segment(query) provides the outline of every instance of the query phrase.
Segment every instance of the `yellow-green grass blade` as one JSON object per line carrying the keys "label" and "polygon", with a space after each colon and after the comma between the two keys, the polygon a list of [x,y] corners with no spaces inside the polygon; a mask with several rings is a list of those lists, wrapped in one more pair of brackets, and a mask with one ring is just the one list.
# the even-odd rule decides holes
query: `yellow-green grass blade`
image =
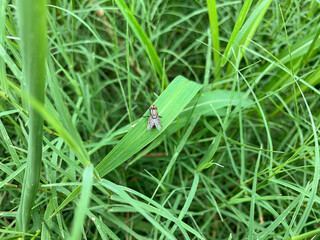
{"label": "yellow-green grass blade", "polygon": [[[232,64],[234,65],[241,60],[246,50],[246,47],[249,45],[250,41],[248,39],[252,38],[263,18],[263,17],[272,1],[273,0],[263,0],[254,10],[242,28],[237,35],[233,45],[233,50],[236,55],[232,57],[231,62],[228,66],[228,70],[230,69],[233,73],[236,69],[232,66]],[[241,50],[240,52],[240,48],[242,48]]]}
{"label": "yellow-green grass blade", "polygon": [[[6,11],[7,1],[5,0],[0,0],[0,46],[5,46],[5,29]],[[8,85],[6,75],[6,69],[5,62],[1,57],[0,60],[0,86],[3,92],[8,95]]]}
{"label": "yellow-green grass blade", "polygon": [[220,51],[219,32],[219,25],[217,13],[216,4],[215,0],[207,0],[208,10],[209,18],[211,33],[213,49],[214,49],[213,52],[215,68],[215,78],[218,79],[220,78],[220,63],[219,65],[220,57]]}
{"label": "yellow-green grass blade", "polygon": [[[55,130],[77,156],[83,164],[85,166],[89,166],[90,162],[88,154],[80,137],[72,122],[64,101],[58,88],[58,84],[57,80],[54,75],[54,71],[51,66],[49,68],[50,72],[48,72],[48,82],[51,87],[52,93],[55,97],[56,106],[58,110],[58,113],[52,104],[51,104],[50,100],[46,98],[46,102],[45,105],[41,104],[39,101],[17,87],[14,83],[10,82],[9,83],[10,88],[14,90],[17,95],[22,98],[30,98],[29,100],[31,104],[36,110]],[[12,103],[15,108],[19,109],[24,112],[22,108],[13,102]],[[0,96],[5,97],[1,91],[0,92]],[[0,56],[1,54],[1,45],[0,47]],[[49,59],[49,67],[51,65]]]}
{"label": "yellow-green grass blade", "polygon": [[165,80],[167,85],[168,83],[166,77],[164,73],[162,65],[158,55],[154,47],[146,34],[143,30],[131,11],[128,7],[123,0],[115,0],[116,3],[118,7],[122,13],[133,31],[141,43],[151,60],[161,80]]}
{"label": "yellow-green grass blade", "polygon": [[228,44],[224,52],[223,56],[221,60],[221,66],[224,66],[227,61],[229,54],[234,43],[241,27],[247,15],[249,10],[252,3],[252,0],[246,0],[240,12],[230,38],[228,42]]}
{"label": "yellow-green grass blade", "polygon": [[94,175],[93,174],[93,166],[88,166],[90,167],[86,167],[83,173],[81,196],[76,210],[75,213],[73,221],[72,234],[70,239],[74,240],[79,239],[81,239],[81,234],[83,229],[83,225],[85,220],[86,212],[87,212],[91,196],[91,195],[93,180]]}
{"label": "yellow-green grass blade", "polygon": [[[302,79],[298,79],[304,84],[301,84],[301,88],[302,92],[305,92],[309,90],[310,89],[315,89],[313,90],[318,91],[313,87],[320,83],[320,67],[319,67],[315,69],[314,72],[309,75],[304,81]],[[301,94],[301,92],[297,91],[296,94],[291,95],[287,97],[284,101],[284,103],[280,103],[280,104],[270,115],[271,118],[276,116],[285,106],[285,105],[290,103],[295,100],[294,99],[299,97]],[[287,83],[285,84],[289,84],[291,83]]]}
{"label": "yellow-green grass blade", "polygon": [[0,233],[5,233],[15,235],[17,236],[21,235],[22,237],[26,236],[30,237],[34,237],[36,240],[37,236],[37,232],[36,234],[31,234],[23,232],[11,230],[7,230],[3,228],[1,228],[0,231]]}
{"label": "yellow-green grass blade", "polygon": [[208,168],[213,165],[213,163],[212,159],[217,150],[222,137],[222,131],[219,132],[219,133],[214,139],[206,152],[200,161],[197,168],[196,172],[200,172]]}
{"label": "yellow-green grass blade", "polygon": [[54,216],[68,204],[71,202],[80,194],[81,190],[81,185],[78,186],[69,194],[67,198],[64,199],[64,200],[54,212],[55,213],[52,213],[49,219],[50,219]]}
{"label": "yellow-green grass blade", "polygon": [[310,239],[314,239],[314,237],[320,233],[320,229],[316,229],[316,230],[309,231],[305,233],[301,234],[297,236],[289,237],[291,238],[286,238],[286,240],[299,240]]}
{"label": "yellow-green grass blade", "polygon": [[[160,131],[155,129],[147,130],[147,118],[141,118],[138,122],[123,138],[111,151],[97,166],[96,169],[102,177],[114,169],[129,158],[135,154],[161,134],[175,119],[201,88],[202,85],[192,82],[181,76],[178,76],[172,81],[168,87],[159,97],[154,103],[158,108],[159,115],[161,116],[161,123],[162,127]],[[148,111],[143,115],[148,115]]]}
{"label": "yellow-green grass blade", "polygon": [[288,52],[287,47],[276,56],[272,55],[268,50],[264,48],[256,42],[252,41],[255,45],[264,50],[273,59],[270,59],[265,56],[254,51],[249,48],[246,48],[246,52],[247,51],[258,56],[263,59],[269,62],[268,64],[264,66],[257,70],[257,72],[264,72],[264,74],[260,74],[255,80],[255,84],[259,83],[263,77],[265,77],[267,73],[274,72],[273,80],[268,83],[265,87],[265,92],[273,92],[277,90],[287,84],[292,82],[292,76],[289,71],[284,70],[282,66],[288,66],[292,60],[294,69],[299,68],[299,63],[302,58],[308,58],[307,55],[309,55],[309,50],[312,48],[313,54],[317,53],[320,47],[320,43],[318,41],[313,47],[315,41],[313,32],[306,36],[300,41],[292,45],[291,50],[291,61]]}
{"label": "yellow-green grass blade", "polygon": [[30,98],[25,98],[28,102],[29,118],[28,152],[26,169],[22,187],[22,193],[20,203],[17,214],[17,230],[27,232],[31,215],[31,212],[38,189],[40,174],[42,154],[43,119],[43,118],[30,102],[31,97],[40,103],[39,104],[43,105],[45,96],[45,69],[47,50],[46,20],[47,16],[46,3],[44,0],[37,1],[36,5],[32,0],[25,0],[23,1],[17,1],[19,26],[20,28],[22,54],[23,62],[23,84],[26,86],[27,94]]}
{"label": "yellow-green grass blade", "polygon": [[[88,166],[91,164],[90,163],[87,152],[83,150],[83,142],[77,141],[78,139],[72,135],[72,132],[69,132],[67,128],[63,126],[61,122],[56,116],[57,114],[54,108],[48,108],[51,110],[49,110],[43,105],[38,101],[34,98],[29,95],[31,106],[35,108],[38,113],[52,126],[59,135],[66,143],[70,148],[73,151],[84,166]],[[22,96],[29,96],[24,93],[25,92],[20,92]]]}

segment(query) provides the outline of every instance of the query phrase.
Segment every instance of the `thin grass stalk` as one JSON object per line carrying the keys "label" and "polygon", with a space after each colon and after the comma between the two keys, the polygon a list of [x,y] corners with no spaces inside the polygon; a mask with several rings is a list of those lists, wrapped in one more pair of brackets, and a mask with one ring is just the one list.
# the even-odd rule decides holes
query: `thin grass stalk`
{"label": "thin grass stalk", "polygon": [[46,11],[45,0],[40,0],[36,2],[29,0],[17,0],[18,16],[18,21],[21,39],[21,47],[23,62],[23,83],[26,87],[27,93],[29,116],[29,124],[28,148],[27,163],[22,188],[22,193],[21,200],[17,214],[17,230],[27,232],[31,216],[31,212],[38,189],[40,176],[42,149],[43,125],[43,118],[30,103],[31,98],[42,104],[44,103],[45,89],[45,69],[47,50],[46,27]]}
{"label": "thin grass stalk", "polygon": [[81,239],[81,235],[84,230],[83,231],[83,226],[85,222],[86,213],[90,202],[92,187],[94,174],[93,176],[93,166],[91,165],[90,167],[86,167],[83,173],[81,196],[76,209],[73,221],[72,233],[70,239],[70,240],[74,240]]}
{"label": "thin grass stalk", "polygon": [[[5,49],[4,44],[5,46],[5,36],[6,38],[5,32],[5,28],[6,10],[7,0],[0,0],[0,45]],[[6,76],[6,70],[5,63],[4,59],[0,58],[0,83],[1,91],[2,91],[6,94],[8,94],[8,86]]]}
{"label": "thin grass stalk", "polygon": [[[132,30],[143,46],[149,57],[154,66],[155,69],[158,74],[160,80],[165,80],[165,87],[167,87],[169,83],[164,71],[159,57],[155,49],[147,35],[142,28],[136,19],[134,15],[130,9],[123,0],[116,0],[115,2],[117,6],[127,21]],[[134,6],[134,4],[131,5]]]}
{"label": "thin grass stalk", "polygon": [[219,32],[219,26],[217,12],[215,0],[207,0],[208,9],[209,19],[211,31],[212,42],[213,48],[213,52],[215,68],[215,80],[218,81],[219,81],[220,77],[220,56],[219,52],[220,52]]}
{"label": "thin grass stalk", "polygon": [[126,50],[127,74],[127,82],[128,100],[128,108],[129,118],[130,122],[133,122],[132,109],[132,96],[131,85],[132,85],[131,81],[130,64],[130,52],[129,39],[130,39],[128,34],[129,28],[129,26],[127,22],[126,31],[126,46],[127,52]]}

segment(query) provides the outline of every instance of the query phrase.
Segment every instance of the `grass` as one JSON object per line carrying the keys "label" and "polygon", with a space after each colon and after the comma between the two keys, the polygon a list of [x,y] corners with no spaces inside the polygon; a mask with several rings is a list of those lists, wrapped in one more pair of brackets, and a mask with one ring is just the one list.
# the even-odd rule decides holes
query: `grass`
{"label": "grass", "polygon": [[[26,165],[22,187],[21,198],[17,213],[16,221],[17,230],[27,232],[29,227],[29,223],[31,218],[31,210],[38,191],[42,162],[42,158],[43,118],[32,104],[31,98],[43,105],[45,96],[45,70],[47,50],[46,31],[46,10],[45,1],[41,1],[34,7],[31,1],[18,2],[18,17],[21,36],[21,51],[23,67],[23,77],[21,80],[22,98],[22,104],[27,109],[29,118],[28,127],[29,131],[27,139],[28,144],[27,151],[28,149]],[[9,91],[6,92],[7,96]]]}
{"label": "grass", "polygon": [[[0,147],[0,191],[0,239],[22,238],[65,239],[318,239],[319,207],[318,181],[320,176],[319,136],[320,119],[319,102],[319,47],[319,6],[318,2],[276,1],[180,1],[73,1],[57,0],[47,2],[47,14],[40,15],[47,20],[47,30],[32,4],[22,8],[7,0],[0,0]],[[146,131],[148,108],[154,103],[158,107],[162,125],[162,130]]]}

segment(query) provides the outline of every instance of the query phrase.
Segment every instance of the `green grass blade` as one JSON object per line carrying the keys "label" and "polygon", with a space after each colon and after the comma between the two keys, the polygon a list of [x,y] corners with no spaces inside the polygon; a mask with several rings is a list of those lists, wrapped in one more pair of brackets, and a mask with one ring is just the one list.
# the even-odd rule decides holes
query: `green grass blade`
{"label": "green grass blade", "polygon": [[[10,153],[11,157],[15,164],[18,169],[21,165],[21,163],[15,149],[12,147],[14,146],[0,118],[0,131],[5,143],[6,143],[7,151]],[[21,183],[22,183],[22,175],[19,175],[20,176],[16,179]]]}
{"label": "green grass blade", "polygon": [[53,199],[52,197],[46,207],[46,210],[44,216],[44,220],[41,233],[41,239],[47,240],[51,239],[50,234],[50,230],[52,226],[52,219],[49,219],[50,215],[54,210],[54,206]]}
{"label": "green grass blade", "polygon": [[[194,179],[189,193],[184,205],[178,217],[179,220],[182,220],[187,213],[188,209],[189,209],[196,194],[197,189],[199,181],[199,174],[197,173],[194,174]],[[172,233],[174,233],[177,228],[177,225],[174,225],[171,230]]]}
{"label": "green grass blade", "polygon": [[72,234],[70,239],[74,240],[79,239],[81,239],[81,233],[83,229],[83,226],[90,199],[93,181],[93,166],[89,166],[91,167],[86,167],[83,173],[81,196],[74,216],[73,223]]}
{"label": "green grass blade", "polygon": [[[190,81],[181,76],[177,76],[168,87],[159,97],[154,103],[158,107],[160,116],[162,116],[161,121],[162,129],[159,131],[155,129],[151,129],[151,131],[147,131],[147,118],[141,118],[138,122],[126,135],[96,167],[96,169],[101,176],[104,176],[132,156],[157,137],[169,126],[184,108],[192,99],[200,89],[202,85]],[[144,114],[144,116],[148,114],[149,110]]]}
{"label": "green grass blade", "polygon": [[207,30],[208,36],[208,40],[207,47],[208,45],[206,52],[207,50],[206,59],[205,72],[203,84],[206,85],[209,83],[209,78],[211,77],[210,70],[212,63],[212,50],[210,46],[211,46],[212,42],[211,30],[209,29]]}
{"label": "green grass blade", "polygon": [[160,223],[156,221],[152,215],[143,207],[144,205],[134,199],[128,194],[120,188],[115,184],[103,179],[100,184],[106,187],[118,195],[123,200],[128,204],[134,206],[135,209],[143,216],[156,228],[162,232],[167,238],[167,239],[171,239],[173,240],[177,239],[173,234],[169,232],[169,230],[163,227]]}
{"label": "green grass blade", "polygon": [[159,188],[163,183],[165,179],[171,170],[175,163],[179,155],[186,143],[190,135],[198,121],[200,117],[200,115],[196,115],[191,121],[191,122],[182,138],[181,139],[172,157],[169,162],[167,167],[166,170],[158,183],[158,185],[154,191],[152,198],[155,196]]}
{"label": "green grass blade", "polygon": [[[102,179],[101,184],[105,186],[106,188],[111,189],[111,187],[118,190],[116,191],[118,192],[113,191],[116,193],[124,191],[134,195],[144,200],[147,203],[139,202],[135,202],[135,204],[139,204],[143,209],[147,209],[150,212],[154,213],[175,223],[182,232],[185,230],[193,234],[198,238],[196,239],[206,239],[201,236],[202,235],[187,224],[177,218],[172,212],[167,209],[161,204],[156,201],[155,201],[141,193],[132,189],[118,185],[115,184],[107,180]],[[123,202],[127,203],[126,199],[124,198]]]}
{"label": "green grass blade", "polygon": [[92,213],[93,212],[87,211],[88,212],[87,216],[91,219],[93,220],[93,222],[96,226],[102,240],[107,239],[105,240],[110,239],[107,236],[114,240],[121,240],[121,239],[117,237],[117,236],[103,221],[99,219],[100,218]]}
{"label": "green grass blade", "polygon": [[311,211],[313,210],[313,206],[315,202],[317,195],[319,183],[318,181],[320,174],[320,156],[319,152],[318,131],[318,126],[316,127],[315,121],[311,110],[308,102],[302,91],[302,90],[299,85],[294,78],[293,78],[298,88],[304,102],[308,115],[310,119],[312,134],[314,138],[314,155],[313,159],[314,163],[314,179],[312,182],[311,186],[310,197],[303,213],[297,225],[295,230],[295,234],[299,234],[301,232],[307,221]]}
{"label": "green grass blade", "polygon": [[128,7],[123,0],[115,0],[115,2],[129,24],[131,28],[141,43],[151,60],[159,76],[160,80],[166,79],[166,84],[168,84],[168,82],[165,76],[165,74],[163,70],[161,62],[157,53],[151,42],[146,34],[143,30],[131,11]]}
{"label": "green grass blade", "polygon": [[[250,16],[237,35],[233,45],[234,53],[236,54],[236,58],[235,59],[235,55],[232,59],[231,61],[234,65],[236,63],[236,59],[237,57],[239,63],[245,52],[247,46],[248,46],[250,42],[251,41],[247,39],[251,39],[255,33],[255,32],[262,20],[264,15],[268,9],[270,4],[271,4],[272,0],[263,0],[254,10]],[[231,71],[235,71],[235,70],[230,64],[229,67],[230,69],[234,69]],[[240,52],[240,47],[242,47],[242,49]]]}
{"label": "green grass blade", "polygon": [[8,54],[5,50],[1,44],[0,46],[0,57],[7,65],[12,72],[16,77],[16,78],[20,80],[22,79],[22,75],[21,71],[16,64]]}
{"label": "green grass blade", "polygon": [[51,218],[55,215],[69,203],[72,201],[80,194],[81,190],[81,186],[79,186],[75,188],[72,192],[73,193],[70,193],[68,197],[64,199],[64,200],[54,212],[50,217]]}
{"label": "green grass blade", "polygon": [[[6,12],[7,0],[0,0],[0,46],[3,46],[4,48],[6,35],[5,32],[5,28]],[[0,59],[0,86],[2,90],[5,94],[8,94],[8,85],[6,75],[6,69],[5,62],[1,57]]]}
{"label": "green grass blade", "polygon": [[236,23],[233,30],[227,46],[224,52],[223,56],[221,60],[221,66],[224,66],[227,61],[229,55],[232,47],[235,41],[241,27],[247,15],[249,10],[252,3],[252,0],[246,0],[240,12]]}
{"label": "green grass blade", "polygon": [[[23,76],[27,89],[28,95],[37,100],[40,104],[44,104],[45,90],[45,67],[47,51],[46,18],[46,2],[43,0],[38,1],[36,5],[32,0],[17,1],[18,11],[18,15],[21,37],[21,42],[23,61]],[[24,232],[28,230],[31,212],[38,189],[40,175],[42,152],[43,118],[33,106],[29,103],[29,125],[28,148],[27,164],[23,181],[21,201],[17,213],[17,229]]]}
{"label": "green grass blade", "polygon": [[[241,92],[234,92],[231,103],[230,101],[231,95],[231,91],[224,90],[206,91],[204,89],[201,94],[199,98],[191,101],[183,110],[179,115],[179,121],[180,127],[184,127],[190,117],[190,114],[196,115],[213,116],[217,115],[212,110],[212,105],[215,110],[220,116],[225,116],[227,111],[226,107],[230,104],[237,107],[234,111],[239,107],[240,101],[242,108],[251,108],[254,106],[254,102],[250,98],[246,97],[246,94]],[[131,128],[132,124],[129,124],[117,130],[114,136],[126,134]],[[177,121],[173,121],[170,125],[167,130],[169,134],[176,132],[177,128]],[[137,123],[138,121],[133,122]],[[91,155],[93,151],[92,150]]]}
{"label": "green grass blade", "polygon": [[0,232],[3,233],[13,234],[17,236],[22,235],[20,236],[25,236],[37,238],[37,234],[31,234],[18,231],[7,230],[5,229],[0,229]]}
{"label": "green grass blade", "polygon": [[218,148],[219,144],[221,140],[222,135],[222,131],[220,131],[216,137],[214,139],[206,152],[202,158],[199,163],[196,171],[199,172],[203,171],[203,170],[208,168],[213,165],[212,159]]}
{"label": "green grass blade", "polygon": [[[319,67],[315,69],[313,73],[308,76],[304,81],[309,84],[310,84],[309,86],[305,85],[306,84],[301,85],[301,88],[302,92],[305,92],[311,88],[310,85],[313,86],[315,86],[320,83],[320,67]],[[288,96],[285,100],[285,103],[288,104],[292,102],[296,98],[300,96],[301,94],[301,93],[297,91],[296,94]],[[280,105],[280,108],[278,108],[273,112],[271,116],[275,116],[282,108],[283,110],[284,104]]]}
{"label": "green grass blade", "polygon": [[18,178],[17,175],[18,177],[25,168],[26,166],[26,164],[24,164],[20,166],[17,170],[13,172],[9,171],[10,169],[6,170],[8,169],[3,169],[3,166],[0,165],[1,167],[1,171],[6,172],[8,174],[7,178],[6,178],[2,180],[1,180],[0,184],[0,188],[1,188],[6,184],[7,184],[11,181],[16,178]]}
{"label": "green grass blade", "polygon": [[[250,213],[249,224],[248,239],[251,240],[255,239],[256,235],[255,230],[254,232],[255,223],[254,219],[255,215],[256,194],[257,180],[258,176],[258,172],[260,164],[261,155],[261,151],[260,150],[258,157],[255,168],[253,183],[252,187],[251,196],[252,194],[251,199]],[[262,146],[261,147],[262,149]]]}
{"label": "green grass blade", "polygon": [[264,231],[259,234],[258,235],[256,239],[266,239],[281,223],[291,212],[298,204],[301,199],[303,196],[301,193],[295,200],[291,202],[289,206],[270,224]]}
{"label": "green grass blade", "polygon": [[[66,143],[77,156],[84,166],[89,166],[90,164],[89,158],[87,153],[83,148],[83,143],[79,141],[78,142],[76,137],[75,139],[72,134],[63,126],[59,120],[55,115],[56,115],[55,109],[49,109],[53,111],[51,111],[47,110],[45,106],[41,104],[35,99],[30,96],[30,100],[31,104],[42,117],[54,128],[61,138],[63,138]],[[22,91],[22,96],[26,95]]]}
{"label": "green grass blade", "polygon": [[285,240],[300,240],[311,239],[315,239],[313,238],[320,234],[320,229],[315,229],[317,230],[313,230],[300,235],[291,237],[292,238],[288,238]]}
{"label": "green grass blade", "polygon": [[220,57],[220,51],[219,32],[219,25],[217,13],[216,4],[215,0],[207,0],[208,9],[209,19],[211,31],[212,43],[214,51],[213,49],[213,51],[215,67],[215,76],[216,80],[220,78],[220,63],[219,65]]}
{"label": "green grass blade", "polygon": [[52,60],[50,59],[47,61],[49,62],[49,66],[48,77],[47,77],[50,88],[51,94],[54,98],[56,108],[64,128],[78,147],[77,146],[78,151],[75,151],[75,153],[86,167],[90,165],[90,160],[81,138],[76,128],[73,123],[67,107],[65,102],[61,93],[61,86],[59,86],[58,82],[55,76]]}

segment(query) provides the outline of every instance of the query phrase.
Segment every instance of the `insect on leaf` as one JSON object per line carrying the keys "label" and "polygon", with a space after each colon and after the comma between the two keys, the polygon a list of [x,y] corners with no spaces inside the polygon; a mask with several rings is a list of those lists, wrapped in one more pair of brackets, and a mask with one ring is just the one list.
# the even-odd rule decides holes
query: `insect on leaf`
{"label": "insect on leaf", "polygon": [[[181,76],[177,76],[170,84],[154,103],[154,105],[158,107],[159,111],[158,113],[161,117],[161,129],[158,131],[148,131],[147,127],[148,121],[146,118],[141,118],[133,128],[132,128],[97,166],[96,169],[101,177],[113,170],[122,163],[135,154],[161,134],[176,118],[185,107],[193,98],[201,88],[202,85],[188,80]],[[148,115],[147,111],[144,116]]]}

